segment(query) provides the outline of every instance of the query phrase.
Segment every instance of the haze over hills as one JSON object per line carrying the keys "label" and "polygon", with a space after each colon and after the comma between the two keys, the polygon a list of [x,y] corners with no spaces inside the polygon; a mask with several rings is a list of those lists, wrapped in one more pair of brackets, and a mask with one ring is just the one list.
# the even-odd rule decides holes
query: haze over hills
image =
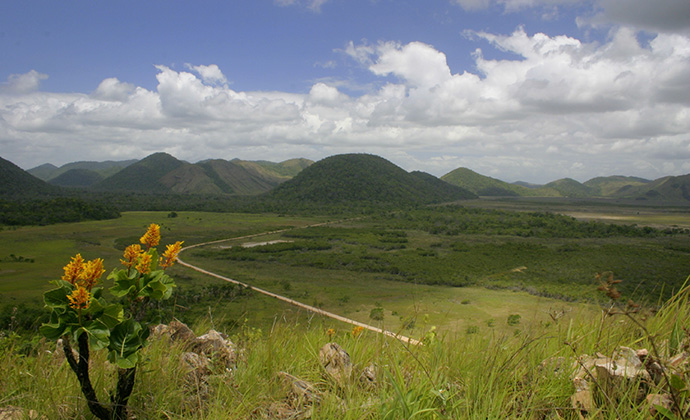
{"label": "haze over hills", "polygon": [[523,183],[512,184],[479,174],[466,168],[459,168],[441,177],[444,181],[464,187],[480,196],[508,196],[541,197],[592,198],[606,198],[627,199],[652,202],[685,204],[690,201],[690,175],[665,177],[652,181],[636,177],[620,176],[597,177],[582,183],[569,178],[565,178],[551,182],[545,185],[538,185]]}
{"label": "haze over hills", "polygon": [[[50,181],[69,171],[78,170],[85,170],[97,173],[101,179],[108,177],[118,172],[122,169],[136,162],[136,158],[131,160],[94,162],[95,161],[82,161],[69,163],[60,167],[47,163],[31,169],[27,170],[27,172],[45,181]],[[85,182],[79,182],[80,185]]]}

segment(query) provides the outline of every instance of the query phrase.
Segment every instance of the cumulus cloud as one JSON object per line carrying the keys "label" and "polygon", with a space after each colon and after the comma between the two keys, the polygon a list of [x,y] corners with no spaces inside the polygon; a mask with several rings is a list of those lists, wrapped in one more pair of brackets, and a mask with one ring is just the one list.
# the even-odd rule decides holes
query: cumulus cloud
{"label": "cumulus cloud", "polygon": [[34,70],[30,70],[29,72],[22,74],[10,74],[6,82],[0,84],[0,93],[26,93],[38,90],[41,81],[47,79],[48,75],[38,72]]}
{"label": "cumulus cloud", "polygon": [[134,85],[128,83],[124,83],[115,78],[107,78],[101,82],[92,95],[95,98],[110,101],[125,101],[135,89]]}
{"label": "cumulus cloud", "polygon": [[186,64],[186,67],[199,75],[204,83],[215,85],[224,85],[228,83],[226,78],[218,66],[214,64],[210,65],[198,65],[194,66],[190,64]]}
{"label": "cumulus cloud", "polygon": [[344,51],[381,82],[361,96],[348,95],[327,79],[316,82],[304,93],[232,90],[216,65],[187,65],[184,72],[165,66],[156,66],[158,86],[152,91],[111,78],[103,80],[92,94],[52,94],[29,89],[0,94],[0,140],[3,150],[36,165],[61,156],[62,163],[79,159],[140,158],[157,151],[167,151],[184,160],[195,161],[211,157],[279,160],[297,157],[319,159],[334,153],[365,152],[383,155],[409,170],[421,169],[439,176],[462,165],[507,181],[545,182],[566,176],[582,180],[602,175],[623,174],[650,178],[688,172],[687,157],[690,153],[690,37],[661,33],[642,46],[631,29],[619,27],[605,43],[588,43],[572,37],[529,33],[521,27],[509,35],[475,31],[470,38],[489,42],[493,48],[510,52],[510,58],[487,59],[479,49],[473,55],[477,72],[451,73],[445,52],[420,42],[349,43]]}

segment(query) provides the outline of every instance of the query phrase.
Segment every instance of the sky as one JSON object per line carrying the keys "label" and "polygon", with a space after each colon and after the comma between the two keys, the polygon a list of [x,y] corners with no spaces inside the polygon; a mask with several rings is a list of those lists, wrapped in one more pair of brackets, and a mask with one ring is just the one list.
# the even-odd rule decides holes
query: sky
{"label": "sky", "polygon": [[650,179],[690,173],[690,0],[677,0],[177,0],[67,1],[5,0],[0,15],[0,156],[27,170],[47,162],[59,166],[70,162],[139,159],[160,151],[192,163],[205,159],[282,160],[301,157],[316,160],[342,153],[371,153],[385,158],[408,171],[421,170],[439,177],[461,166],[509,182],[521,181],[544,183],[567,177],[583,182],[596,176],[625,175]]}

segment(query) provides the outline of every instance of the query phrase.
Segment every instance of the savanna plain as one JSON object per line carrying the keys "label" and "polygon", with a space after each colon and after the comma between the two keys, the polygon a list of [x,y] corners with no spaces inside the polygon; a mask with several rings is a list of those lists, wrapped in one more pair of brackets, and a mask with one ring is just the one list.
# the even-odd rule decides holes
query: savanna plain
{"label": "savanna plain", "polygon": [[[143,350],[144,360],[128,407],[131,419],[316,418],[370,419],[445,418],[492,419],[625,418],[686,418],[690,395],[687,363],[672,373],[678,379],[653,381],[637,378],[612,388],[587,378],[594,404],[586,409],[576,404],[573,376],[585,355],[613,355],[621,346],[649,350],[660,362],[688,350],[690,317],[686,280],[690,272],[690,215],[686,209],[559,201],[473,200],[467,203],[339,216],[187,212],[125,212],[119,219],[29,227],[7,227],[0,231],[0,299],[2,331],[0,338],[0,406],[24,407],[25,418],[93,419],[64,358],[57,355],[55,343],[41,338],[35,331],[48,318],[41,299],[71,257],[80,252],[85,259],[103,258],[107,273],[119,266],[125,246],[137,242],[150,223],[160,224],[163,245],[184,240],[184,246],[211,243],[181,251],[183,261],[241,282],[251,287],[236,286],[175,264],[168,272],[178,285],[171,299],[148,309],[152,320],[185,322],[198,336],[212,329],[227,335],[237,348],[237,360],[231,368],[212,365],[203,380],[190,385],[183,344],[152,337]],[[414,345],[324,317],[259,294],[252,287],[264,289],[318,308],[422,341]],[[344,380],[334,380],[319,362],[319,350],[329,342],[338,343],[350,356],[353,372]],[[114,367],[95,351],[93,383],[104,401],[113,384]],[[671,396],[674,402],[665,409],[640,397],[641,392]],[[311,387],[311,394],[298,394],[287,377],[298,378]]]}

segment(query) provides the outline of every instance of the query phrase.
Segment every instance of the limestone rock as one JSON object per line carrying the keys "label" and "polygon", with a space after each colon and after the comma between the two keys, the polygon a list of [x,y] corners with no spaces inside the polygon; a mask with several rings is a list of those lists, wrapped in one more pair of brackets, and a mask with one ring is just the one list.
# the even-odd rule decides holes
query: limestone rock
{"label": "limestone rock", "polygon": [[377,372],[378,370],[375,364],[371,364],[365,367],[360,375],[359,379],[360,383],[367,387],[372,387],[376,386],[377,382]]}
{"label": "limestone rock", "polygon": [[47,418],[44,416],[40,416],[36,411],[31,409],[27,410],[20,407],[10,406],[0,407],[0,420],[10,420],[40,419],[42,420]]}
{"label": "limestone rock", "polygon": [[311,404],[320,402],[321,398],[319,393],[312,384],[309,383],[285,372],[279,372],[278,375],[286,382],[290,385],[292,395],[302,402]]}
{"label": "limestone rock", "polygon": [[326,371],[337,383],[342,385],[351,377],[352,371],[352,364],[349,355],[341,346],[336,343],[328,343],[321,348],[319,352],[320,360]]}
{"label": "limestone rock", "polygon": [[234,366],[236,359],[236,352],[234,343],[224,335],[212,329],[208,331],[208,333],[195,338],[191,346],[191,350],[196,353],[210,358],[216,362],[218,362],[227,369],[231,368]]}
{"label": "limestone rock", "polygon": [[185,324],[175,319],[170,322],[167,329],[166,333],[170,336],[171,340],[176,341],[192,341],[195,339],[195,335],[193,331]]}
{"label": "limestone rock", "polygon": [[649,412],[651,416],[656,416],[658,412],[656,406],[662,407],[668,410],[671,410],[673,406],[672,400],[668,394],[650,394],[646,396],[646,401],[649,407]]}

